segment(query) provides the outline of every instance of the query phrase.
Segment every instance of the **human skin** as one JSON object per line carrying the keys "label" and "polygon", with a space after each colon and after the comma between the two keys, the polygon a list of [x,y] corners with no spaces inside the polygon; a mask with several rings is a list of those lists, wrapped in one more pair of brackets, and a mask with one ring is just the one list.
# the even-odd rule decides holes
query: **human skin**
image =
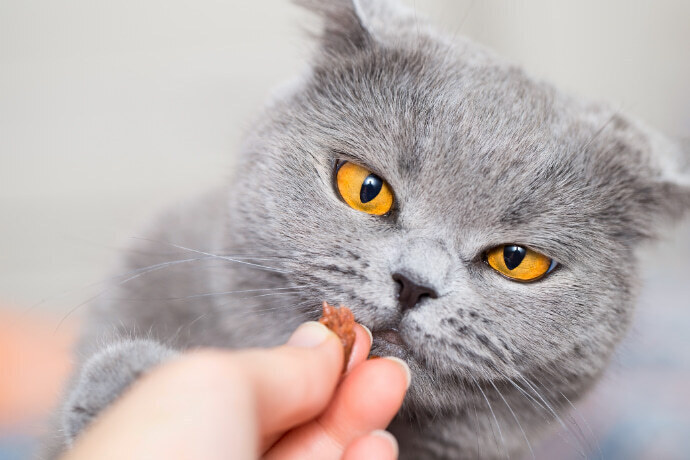
{"label": "human skin", "polygon": [[320,323],[308,322],[298,328],[285,345],[276,348],[235,351],[205,350],[189,353],[159,366],[135,383],[117,402],[107,409],[76,441],[64,460],[125,458],[176,459],[194,458],[217,459],[227,458],[229,454],[236,459],[288,459],[309,458],[354,460],[368,458],[397,459],[397,442],[385,429],[399,409],[410,382],[409,370],[403,362],[394,358],[367,360],[371,344],[371,336],[365,328],[357,324],[355,344],[344,375],[342,346],[337,336]]}

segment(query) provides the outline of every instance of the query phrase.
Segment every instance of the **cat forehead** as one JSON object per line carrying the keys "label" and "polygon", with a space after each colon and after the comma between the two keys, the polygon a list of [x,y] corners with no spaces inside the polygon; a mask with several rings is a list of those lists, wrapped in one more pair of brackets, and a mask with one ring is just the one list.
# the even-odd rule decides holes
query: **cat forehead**
{"label": "cat forehead", "polygon": [[389,171],[411,179],[420,174],[457,177],[479,173],[500,174],[502,168],[532,169],[540,163],[572,160],[595,131],[596,123],[587,119],[578,103],[558,93],[551,87],[530,78],[521,70],[468,45],[457,47],[380,48],[345,57],[330,64],[316,67],[305,99],[309,131],[319,132],[327,150],[342,152],[383,173]]}
{"label": "cat forehead", "polygon": [[[427,44],[413,47],[374,47],[315,66],[305,97],[311,121],[324,130],[332,132],[334,140],[352,144],[375,144],[378,150],[384,142],[390,144],[388,148],[408,157],[425,144],[443,157],[448,149],[455,156],[459,147],[466,146],[468,150],[526,150],[528,144],[544,144],[558,138],[565,123],[572,123],[580,106],[548,85],[531,79],[521,70],[470,44],[460,46]],[[357,145],[358,150],[367,151],[367,145]],[[574,131],[565,136],[569,138],[580,131]]]}

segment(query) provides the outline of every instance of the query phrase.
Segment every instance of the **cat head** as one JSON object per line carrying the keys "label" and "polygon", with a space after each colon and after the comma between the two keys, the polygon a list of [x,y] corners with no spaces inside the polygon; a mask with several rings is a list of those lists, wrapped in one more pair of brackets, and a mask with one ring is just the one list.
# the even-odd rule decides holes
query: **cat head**
{"label": "cat head", "polygon": [[[635,248],[667,222],[680,218],[690,209],[690,181],[680,172],[680,151],[658,135],[605,106],[579,102],[468,41],[449,41],[408,10],[390,1],[303,1],[324,20],[318,48],[306,77],[270,103],[249,137],[230,201],[235,210],[234,239],[251,246],[273,248],[285,257],[283,264],[289,282],[305,286],[303,294],[317,317],[321,301],[350,306],[357,319],[375,332],[375,353],[399,355],[409,363],[415,377],[405,406],[420,413],[460,410],[466,402],[457,386],[486,388],[522,378],[546,379],[560,392],[576,396],[599,375],[629,323],[637,281]],[[527,261],[527,276],[512,276]]]}

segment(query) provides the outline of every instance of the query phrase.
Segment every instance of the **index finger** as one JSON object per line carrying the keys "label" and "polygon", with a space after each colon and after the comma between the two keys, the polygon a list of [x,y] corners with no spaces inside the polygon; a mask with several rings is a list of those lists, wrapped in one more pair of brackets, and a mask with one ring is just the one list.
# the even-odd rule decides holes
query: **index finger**
{"label": "index finger", "polygon": [[[300,402],[300,398],[285,397],[284,392],[279,387],[262,389],[258,389],[262,392],[256,396],[260,403],[259,412],[261,453],[269,448],[288,430],[314,418],[324,411],[332,398],[335,388],[330,391],[330,395],[324,404],[318,403],[304,411],[305,407]],[[363,325],[355,324],[355,340],[346,369],[345,375],[367,358],[371,347],[372,341],[371,333]],[[323,379],[330,370],[322,368],[315,362],[309,362],[309,370],[318,372],[317,377],[307,377],[307,384],[311,386],[315,384],[319,386],[319,390],[327,390],[330,382],[318,384],[319,379]],[[266,399],[277,395],[281,400],[272,407],[272,403]],[[310,398],[315,396],[313,389],[305,389]],[[286,345],[287,347],[294,346],[293,337]],[[259,379],[265,379],[265,375],[259,375]],[[299,385],[301,382],[295,381],[293,385]],[[338,378],[340,378],[341,367],[338,371]],[[341,345],[339,354],[343,356]],[[283,384],[282,380],[279,385]]]}
{"label": "index finger", "polygon": [[[316,322],[307,322],[300,326],[285,345],[269,350],[251,350],[233,353],[232,358],[253,391],[254,403],[256,407],[259,433],[262,444],[265,448],[284,432],[314,418],[324,411],[331,399],[340,379],[343,366],[343,348],[338,337],[323,325]],[[362,327],[356,327],[356,340],[349,365],[353,365],[365,359],[371,344],[368,334]]]}

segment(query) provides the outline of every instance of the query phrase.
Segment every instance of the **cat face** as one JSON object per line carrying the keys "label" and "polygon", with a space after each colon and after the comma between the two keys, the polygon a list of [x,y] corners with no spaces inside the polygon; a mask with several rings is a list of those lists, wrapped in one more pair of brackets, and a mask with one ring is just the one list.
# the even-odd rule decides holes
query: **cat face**
{"label": "cat face", "polygon": [[[690,207],[688,188],[666,180],[655,162],[653,145],[643,132],[615,112],[575,101],[470,43],[451,44],[426,29],[407,30],[405,13],[397,13],[398,35],[380,28],[380,23],[343,1],[320,9],[327,21],[321,49],[308,76],[288,95],[272,103],[249,139],[232,200],[243,223],[243,240],[289,253],[283,264],[290,282],[305,286],[302,296],[316,307],[323,301],[350,306],[357,320],[374,331],[374,354],[399,356],[409,363],[415,376],[406,405],[416,411],[438,412],[464,404],[457,387],[473,382],[498,384],[525,378],[546,378],[560,391],[575,395],[599,374],[630,321],[635,282],[635,244],[653,233],[658,221]],[[517,246],[543,256],[550,271],[531,283],[511,280],[487,263],[487,253],[504,245]],[[337,176],[343,165],[356,171],[355,180],[372,176],[383,183],[392,199],[381,212],[369,212],[352,201],[373,199],[383,186],[374,183],[370,198],[360,184],[344,192]]]}

